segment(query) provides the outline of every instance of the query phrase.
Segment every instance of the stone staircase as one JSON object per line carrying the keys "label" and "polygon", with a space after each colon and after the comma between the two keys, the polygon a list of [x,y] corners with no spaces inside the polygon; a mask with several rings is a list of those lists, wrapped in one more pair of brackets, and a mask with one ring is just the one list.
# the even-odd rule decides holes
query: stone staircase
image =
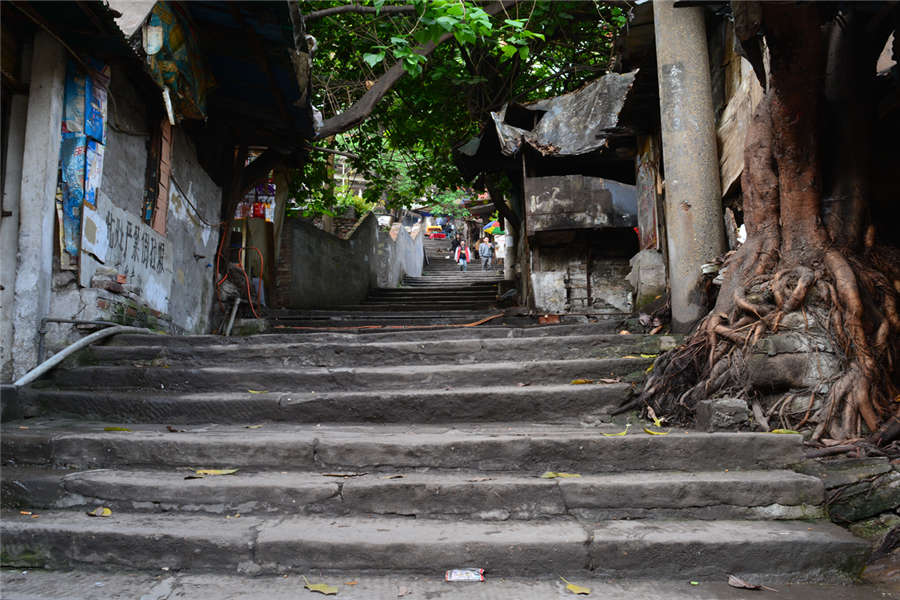
{"label": "stone staircase", "polygon": [[450,240],[435,240],[425,239],[424,246],[428,260],[420,277],[404,277],[399,288],[378,288],[371,290],[369,296],[361,304],[338,306],[325,310],[293,310],[273,312],[269,319],[274,328],[370,327],[378,325],[427,326],[471,323],[500,312],[495,307],[502,282],[502,270],[481,271],[480,263],[469,265],[469,271],[461,272],[449,252]]}
{"label": "stone staircase", "polygon": [[[440,578],[447,568],[480,567],[493,579],[521,576],[724,580],[727,573],[766,581],[835,581],[858,574],[868,545],[822,519],[822,481],[789,469],[803,457],[799,435],[702,433],[671,429],[666,435],[649,435],[637,423],[627,430],[609,417],[658,354],[675,343],[669,336],[610,335],[603,325],[484,327],[367,333],[323,332],[238,338],[119,335],[111,345],[94,347],[23,393],[30,419],[2,424],[3,565],[20,568],[167,571],[234,577],[335,573],[336,581],[399,573]],[[195,478],[197,469],[239,469],[233,474]],[[112,509],[110,518],[85,515],[99,505]],[[548,471],[579,476],[545,477]]]}

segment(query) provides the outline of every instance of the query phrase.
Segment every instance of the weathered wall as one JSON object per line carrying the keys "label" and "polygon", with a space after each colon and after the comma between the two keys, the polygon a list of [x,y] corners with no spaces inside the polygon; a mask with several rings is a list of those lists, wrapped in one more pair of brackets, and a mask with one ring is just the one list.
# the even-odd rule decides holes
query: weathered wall
{"label": "weathered wall", "polygon": [[[115,103],[110,103],[104,165],[96,210],[84,205],[82,243],[79,272],[58,271],[53,278],[52,316],[60,318],[113,321],[147,325],[179,333],[204,333],[208,331],[214,281],[213,269],[218,233],[215,224],[220,221],[221,192],[198,163],[195,146],[180,128],[175,128],[171,160],[172,177],[169,185],[166,234],[160,234],[141,219],[144,196],[149,134],[146,104],[129,81],[128,73],[114,67],[110,84]],[[48,325],[45,343],[47,351],[51,352],[80,337],[78,330],[66,325]],[[124,275],[124,284],[115,280]]]}
{"label": "weathered wall", "polygon": [[[570,246],[539,248],[536,272],[531,275],[534,288],[536,308],[539,312],[557,313],[564,312],[587,313],[631,313],[633,308],[632,285],[625,279],[630,269],[628,258],[618,257],[592,257],[588,263],[586,252]],[[588,280],[590,274],[590,286]]]}
{"label": "weathered wall", "polygon": [[423,261],[422,236],[414,229],[413,236],[397,223],[390,233],[379,231],[375,215],[370,213],[360,221],[347,239],[342,239],[319,229],[313,223],[300,219],[289,219],[285,223],[276,281],[275,305],[287,308],[324,308],[361,302],[367,295],[371,287],[396,287],[404,274],[416,276],[421,274]]}
{"label": "weathered wall", "polygon": [[35,35],[23,152],[19,207],[19,227],[17,240],[13,343],[12,347],[14,378],[22,375],[37,364],[37,336],[40,322],[50,311],[51,282],[53,258],[56,175],[61,142],[60,125],[62,116],[65,69],[65,51],[48,33],[40,32]]}
{"label": "weathered wall", "polygon": [[384,231],[380,228],[375,229],[377,238],[373,261],[375,280],[377,287],[397,287],[405,274],[416,277],[421,275],[423,266],[423,242],[424,236],[419,224],[413,226],[412,231],[408,233],[400,223],[394,223],[388,231]]}
{"label": "weathered wall", "polygon": [[370,288],[372,252],[376,239],[376,219],[370,215],[360,225],[349,239],[341,239],[319,229],[309,222],[301,219],[290,219],[285,224],[285,229],[290,231],[290,246],[282,246],[282,253],[289,252],[290,274],[286,292],[282,290],[280,298],[286,308],[320,308],[344,304],[355,304],[364,299]]}

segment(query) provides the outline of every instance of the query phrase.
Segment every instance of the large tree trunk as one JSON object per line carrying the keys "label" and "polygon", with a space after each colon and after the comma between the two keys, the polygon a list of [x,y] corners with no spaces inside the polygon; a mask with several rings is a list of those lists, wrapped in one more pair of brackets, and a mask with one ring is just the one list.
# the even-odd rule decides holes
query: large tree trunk
{"label": "large tree trunk", "polygon": [[[900,320],[897,309],[900,292],[900,274],[895,249],[878,247],[869,209],[874,108],[873,89],[875,59],[893,27],[890,15],[875,22],[871,13],[850,7],[836,18],[824,12],[837,9],[834,5],[772,2],[757,11],[769,53],[768,91],[753,117],[747,137],[742,185],[748,241],[726,261],[726,276],[714,309],[698,326],[685,345],[661,359],[640,396],[653,410],[688,419],[697,401],[724,391],[743,393],[751,403],[774,391],[784,392],[781,407],[798,395],[809,399],[808,409],[792,420],[781,412],[782,423],[793,427],[814,426],[812,438],[856,439],[866,431],[883,443],[898,434],[897,370],[894,363],[900,354]],[[759,346],[789,323],[794,324],[792,336],[809,336],[806,355],[795,353],[790,359],[765,357]],[[802,362],[813,361],[820,346],[840,359],[833,376],[811,380]]]}

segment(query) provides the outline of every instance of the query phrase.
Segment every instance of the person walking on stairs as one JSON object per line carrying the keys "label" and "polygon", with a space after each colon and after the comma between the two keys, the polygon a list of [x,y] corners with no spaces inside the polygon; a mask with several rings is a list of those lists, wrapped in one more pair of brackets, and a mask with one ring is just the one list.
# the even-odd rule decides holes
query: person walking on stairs
{"label": "person walking on stairs", "polygon": [[493,247],[488,237],[484,237],[480,245],[478,247],[478,253],[481,259],[482,270],[489,270],[492,266]]}
{"label": "person walking on stairs", "polygon": [[469,249],[465,241],[461,241],[460,245],[456,248],[454,258],[459,265],[460,271],[467,271],[467,265],[470,259],[470,254]]}

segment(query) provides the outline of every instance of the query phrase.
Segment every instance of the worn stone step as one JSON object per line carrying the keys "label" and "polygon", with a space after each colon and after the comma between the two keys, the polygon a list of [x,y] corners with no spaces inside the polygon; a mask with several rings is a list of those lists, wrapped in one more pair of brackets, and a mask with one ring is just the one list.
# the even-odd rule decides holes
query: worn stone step
{"label": "worn stone step", "polygon": [[165,424],[129,424],[130,431],[105,431],[105,427],[122,424],[51,419],[31,419],[27,431],[5,423],[2,428],[2,455],[5,464],[36,464],[93,468],[121,466],[187,466],[265,468],[369,470],[384,467],[395,469],[432,468],[490,471],[520,471],[539,474],[549,470],[582,473],[684,470],[778,469],[802,460],[801,436],[758,433],[672,433],[662,436],[639,433],[608,437],[602,433],[615,431],[610,427],[589,428],[573,426],[490,423],[479,425],[293,425],[272,423],[254,431],[238,425],[191,426],[184,432],[169,432]]}
{"label": "worn stone step", "polygon": [[445,472],[378,471],[340,479],[320,472],[239,472],[234,475],[185,480],[190,469],[152,470],[96,470],[80,472],[47,469],[6,467],[3,471],[3,493],[7,507],[12,501],[27,509],[91,508],[99,504],[121,511],[232,513],[351,514],[376,514],[497,520],[546,518],[567,515],[587,521],[634,518],[745,519],[792,519],[821,517],[824,493],[820,480],[785,470],[709,472],[637,472],[593,475],[557,480],[530,475]]}
{"label": "worn stone step", "polygon": [[461,420],[489,422],[504,421],[534,421],[559,422],[576,420],[585,415],[604,418],[627,399],[630,388],[628,384],[564,385],[502,386],[347,392],[271,392],[260,390],[235,392],[175,393],[92,390],[81,391],[38,389],[23,395],[22,401],[36,408],[31,414],[74,415],[84,418],[124,422],[208,423],[214,414],[217,423],[253,423],[267,421],[302,423],[351,423],[358,422],[393,423],[453,423]]}
{"label": "worn stone step", "polygon": [[155,514],[115,513],[109,518],[91,518],[75,511],[49,511],[34,519],[13,513],[3,514],[4,564],[19,567],[67,567],[91,565],[158,570],[276,573],[307,572],[314,569],[433,573],[464,565],[482,567],[494,577],[553,572],[641,577],[724,578],[728,572],[743,576],[764,576],[769,580],[818,580],[857,575],[868,551],[867,544],[832,524],[787,521],[682,521],[678,522],[612,521],[587,528],[569,518],[530,522],[487,522],[420,519],[298,516],[287,518],[233,518]]}
{"label": "worn stone step", "polygon": [[[400,597],[448,600],[564,600],[572,597],[560,575],[592,590],[591,598],[650,600],[730,600],[742,597],[753,598],[753,592],[742,594],[723,579],[703,580],[699,589],[686,583],[683,578],[663,579],[615,579],[596,577],[589,573],[575,577],[567,571],[531,576],[495,577],[488,571],[485,581],[475,584],[444,582],[442,572],[432,571],[426,574],[394,573],[325,572],[311,577],[312,582],[328,582],[337,586],[340,600],[395,600]],[[0,572],[0,583],[11,600],[108,600],[112,598],[140,598],[150,600],[282,600],[312,600],[318,595],[304,590],[302,574],[245,576],[216,573],[128,571],[118,567],[113,573],[88,566],[78,570],[63,571],[7,569]],[[778,586],[778,600],[896,600],[900,594],[892,584],[839,583],[791,583]]]}
{"label": "worn stone step", "polygon": [[104,387],[111,389],[160,390],[201,392],[206,391],[235,391],[258,390],[308,392],[400,389],[407,386],[418,389],[459,385],[471,386],[522,383],[563,384],[577,378],[593,379],[627,377],[631,380],[640,379],[653,358],[612,358],[456,364],[439,363],[380,367],[256,367],[252,364],[217,366],[89,366],[55,369],[49,382],[68,389],[96,389]]}
{"label": "worn stone step", "polygon": [[[352,332],[321,332],[304,334],[301,339],[305,342],[383,342],[404,341],[413,342],[443,340],[476,339],[491,340],[506,338],[524,338],[531,339],[549,337],[603,335],[616,329],[618,322],[605,320],[596,323],[561,325],[538,325],[523,327],[492,326],[494,320],[478,327],[463,327],[412,331],[404,330],[371,330],[364,334]],[[262,335],[226,338],[215,335],[198,335],[178,336],[135,334],[120,334],[110,338],[109,345],[118,347],[182,345],[203,346],[221,345],[228,346],[295,343],[299,337],[295,334],[269,333]],[[660,343],[670,348],[680,340],[680,336],[660,335]]]}
{"label": "worn stone step", "polygon": [[529,338],[461,339],[384,342],[374,340],[367,343],[311,342],[293,340],[286,343],[268,343],[259,339],[256,344],[210,345],[179,344],[177,338],[166,345],[100,346],[91,348],[77,358],[83,363],[128,364],[138,361],[157,361],[158,365],[223,364],[252,360],[264,364],[279,364],[283,366],[380,366],[418,364],[491,362],[516,360],[520,361],[550,357],[559,360],[578,358],[622,357],[628,355],[655,355],[672,347],[659,336],[601,334],[592,336],[564,336],[544,337],[538,346]]}

